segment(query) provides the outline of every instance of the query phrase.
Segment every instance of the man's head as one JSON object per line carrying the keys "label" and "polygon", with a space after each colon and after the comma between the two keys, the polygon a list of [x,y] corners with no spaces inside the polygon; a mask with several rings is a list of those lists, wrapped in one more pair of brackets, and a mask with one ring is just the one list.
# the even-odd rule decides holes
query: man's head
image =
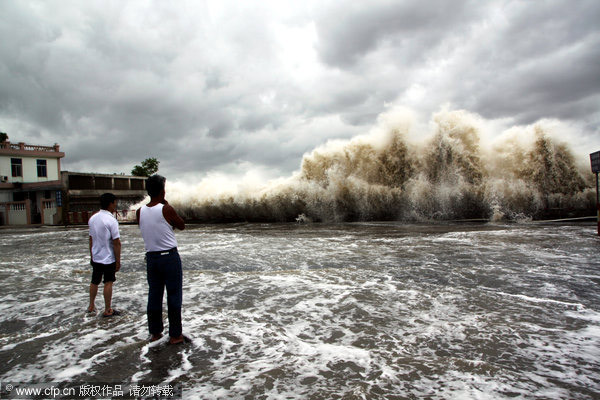
{"label": "man's head", "polygon": [[146,181],[146,188],[148,195],[152,198],[160,197],[159,196],[164,193],[165,185],[166,178],[160,175],[156,174],[149,177]]}
{"label": "man's head", "polygon": [[113,211],[115,210],[109,210],[110,206],[114,204],[116,210],[116,197],[114,194],[110,193],[105,193],[100,196],[100,204],[101,208],[105,210]]}

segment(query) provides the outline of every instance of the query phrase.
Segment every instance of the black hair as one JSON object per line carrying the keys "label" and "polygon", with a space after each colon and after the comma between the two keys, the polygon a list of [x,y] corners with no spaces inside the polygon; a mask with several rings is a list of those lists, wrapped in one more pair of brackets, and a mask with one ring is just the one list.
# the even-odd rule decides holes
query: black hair
{"label": "black hair", "polygon": [[110,193],[105,193],[100,196],[100,204],[101,208],[105,210],[108,209],[109,205],[115,201],[116,200],[116,196],[114,194]]}
{"label": "black hair", "polygon": [[152,198],[160,195],[163,190],[164,191],[166,178],[160,175],[156,174],[149,177],[146,181],[146,188],[148,195]]}

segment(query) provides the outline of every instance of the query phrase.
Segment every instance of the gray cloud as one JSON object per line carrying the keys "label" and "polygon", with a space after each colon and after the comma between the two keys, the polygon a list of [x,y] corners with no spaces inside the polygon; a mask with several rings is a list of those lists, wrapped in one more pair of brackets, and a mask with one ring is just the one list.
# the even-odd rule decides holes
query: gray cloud
{"label": "gray cloud", "polygon": [[368,131],[389,102],[408,106],[427,116],[446,103],[475,112],[489,119],[504,118],[513,123],[531,123],[541,118],[558,118],[571,121],[583,129],[581,137],[600,146],[599,123],[600,71],[600,4],[595,1],[508,2],[438,1],[310,2],[302,5],[291,2],[218,2],[169,4],[161,2],[0,1],[0,35],[12,38],[0,42],[0,130],[8,132],[12,140],[43,144],[58,142],[66,153],[65,168],[125,173],[146,157],[154,156],[161,160],[161,171],[174,175],[215,170],[226,171],[236,165],[253,165],[285,176],[299,167],[302,155],[331,138],[346,138]]}
{"label": "gray cloud", "polygon": [[493,25],[494,29],[482,30],[480,39],[485,40],[488,46],[482,46],[478,43],[471,44],[469,56],[458,61],[450,75],[454,79],[465,82],[469,90],[455,95],[454,102],[463,103],[465,92],[472,99],[470,108],[489,118],[512,117],[519,123],[531,123],[542,117],[552,117],[578,119],[589,115],[585,106],[575,110],[572,105],[597,94],[600,90],[600,79],[598,74],[600,59],[598,30],[592,21],[600,17],[600,8],[592,2],[571,3],[563,2],[553,2],[544,7],[524,7],[525,3],[511,4],[503,10],[503,17]]}
{"label": "gray cloud", "polygon": [[410,0],[401,2],[387,1],[361,2],[338,2],[321,16],[318,24],[320,36],[319,52],[323,60],[328,64],[344,68],[356,63],[379,46],[387,45],[393,47],[396,58],[388,61],[409,65],[426,57],[428,52],[440,44],[448,34],[454,34],[458,31],[463,31],[471,19],[477,16],[481,7],[480,2],[472,1],[436,1],[424,3],[417,0]]}

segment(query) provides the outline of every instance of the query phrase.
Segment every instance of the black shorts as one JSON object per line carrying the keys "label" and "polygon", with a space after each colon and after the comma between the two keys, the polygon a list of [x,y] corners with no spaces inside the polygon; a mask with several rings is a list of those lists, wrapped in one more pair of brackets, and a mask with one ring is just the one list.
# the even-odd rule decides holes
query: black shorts
{"label": "black shorts", "polygon": [[115,276],[116,268],[116,262],[109,264],[104,264],[98,263],[91,261],[91,264],[93,268],[92,278],[91,283],[97,285],[101,282],[103,275],[104,277],[104,283],[110,282],[114,282],[116,280]]}

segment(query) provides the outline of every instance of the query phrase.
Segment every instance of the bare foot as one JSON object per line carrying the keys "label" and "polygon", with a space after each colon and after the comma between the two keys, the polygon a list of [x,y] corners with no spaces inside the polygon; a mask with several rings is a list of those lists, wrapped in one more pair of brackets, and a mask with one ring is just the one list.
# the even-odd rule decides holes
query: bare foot
{"label": "bare foot", "polygon": [[161,334],[154,334],[156,335],[152,335],[151,339],[150,337],[150,342],[153,342],[158,340],[162,338],[163,335]]}
{"label": "bare foot", "polygon": [[184,337],[185,336],[181,335],[178,337],[171,337],[169,341],[169,344],[179,344],[184,342]]}
{"label": "bare foot", "polygon": [[116,310],[111,308],[112,309],[107,310],[103,313],[103,317],[109,317],[116,316],[121,314],[120,312]]}
{"label": "bare foot", "polygon": [[97,311],[95,307],[88,307],[87,312],[90,313],[95,312]]}

